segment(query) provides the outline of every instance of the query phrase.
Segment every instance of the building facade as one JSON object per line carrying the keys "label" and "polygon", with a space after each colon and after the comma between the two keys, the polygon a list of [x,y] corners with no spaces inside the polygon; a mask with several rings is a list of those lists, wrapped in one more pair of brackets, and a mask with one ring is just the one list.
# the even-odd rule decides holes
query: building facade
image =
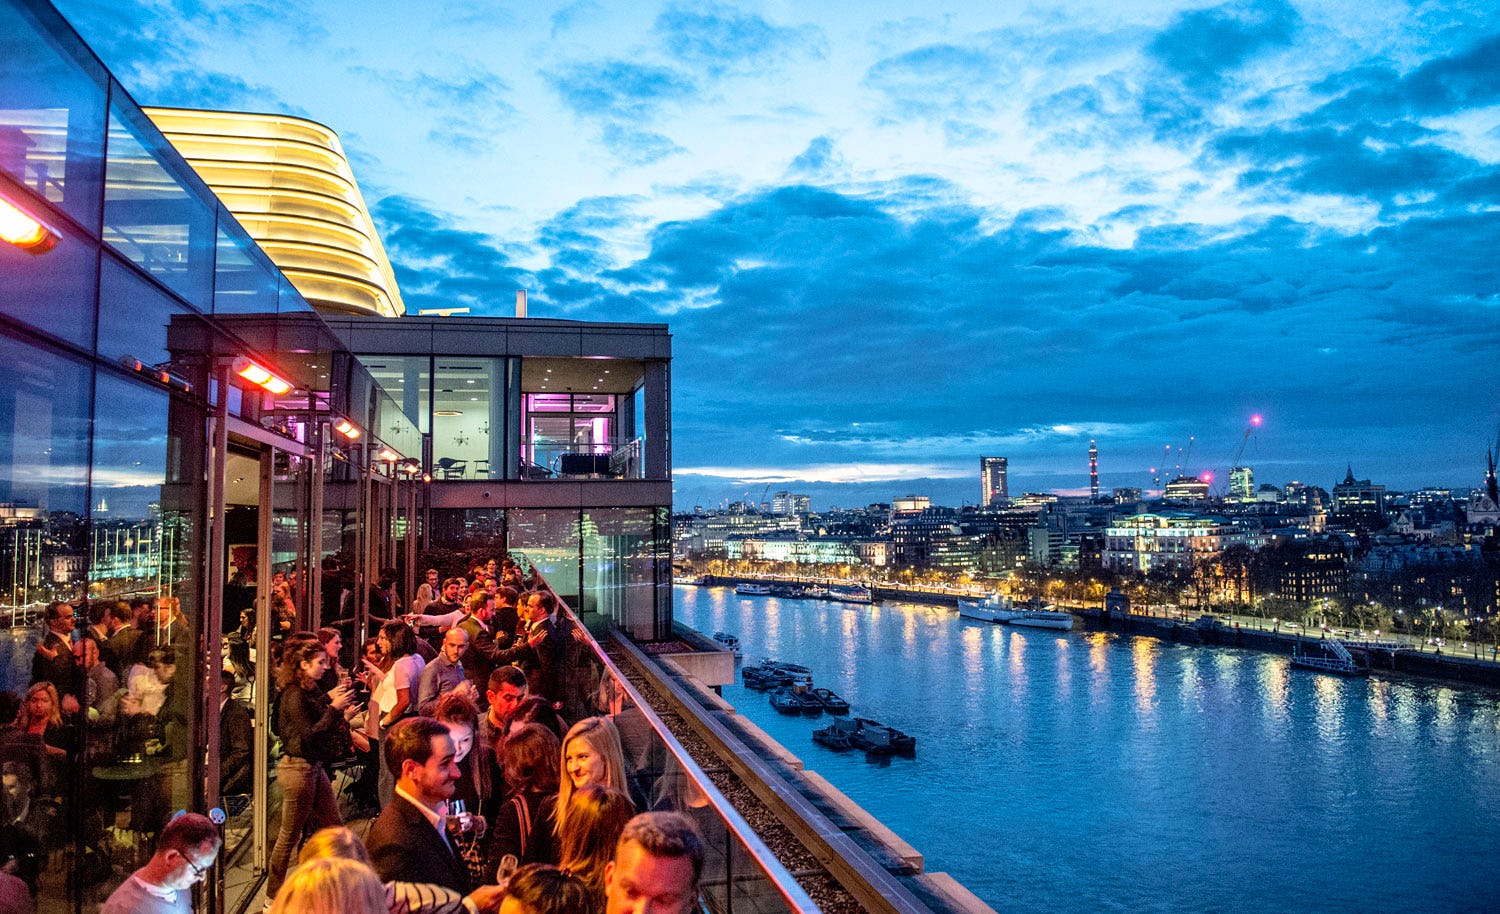
{"label": "building facade", "polygon": [[1008,501],[1008,457],[980,457],[981,494],[981,507],[1002,506]]}

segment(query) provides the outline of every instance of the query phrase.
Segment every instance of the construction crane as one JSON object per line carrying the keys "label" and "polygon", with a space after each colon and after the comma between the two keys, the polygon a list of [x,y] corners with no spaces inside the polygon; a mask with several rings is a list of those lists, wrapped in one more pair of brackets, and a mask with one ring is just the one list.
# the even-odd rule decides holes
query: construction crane
{"label": "construction crane", "polygon": [[1227,489],[1232,471],[1241,466],[1241,460],[1252,435],[1263,423],[1263,416],[1257,412],[1250,417],[1240,442],[1229,465],[1229,471],[1224,474],[1222,486],[1216,489],[1216,494],[1223,494]]}

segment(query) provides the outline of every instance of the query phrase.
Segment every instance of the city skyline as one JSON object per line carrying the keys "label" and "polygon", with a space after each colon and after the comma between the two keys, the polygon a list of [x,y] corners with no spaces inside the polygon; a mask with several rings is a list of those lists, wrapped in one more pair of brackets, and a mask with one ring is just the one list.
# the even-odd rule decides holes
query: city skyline
{"label": "city skyline", "polygon": [[984,453],[1010,456],[1013,491],[1087,488],[1087,441],[1099,442],[1101,487],[1145,486],[1165,447],[1195,447],[1186,471],[1226,470],[1250,413],[1267,416],[1244,454],[1260,481],[1332,484],[1346,467],[1396,488],[1477,485],[1500,417],[1495,249],[1500,225],[1500,15],[1488,4],[1070,3],[1016,10],[949,2],[920,17],[893,3],[824,11],[773,4],[450,4],[436,9],[312,2],[296,10],[73,0],[59,6],[141,103],[292,111],[339,131],[383,232],[409,307],[471,306],[473,313],[510,314],[516,288],[528,289],[532,316],[669,322],[674,334],[675,475],[681,504],[700,494],[797,487],[824,503],[859,503],[928,482],[975,502],[974,459]]}

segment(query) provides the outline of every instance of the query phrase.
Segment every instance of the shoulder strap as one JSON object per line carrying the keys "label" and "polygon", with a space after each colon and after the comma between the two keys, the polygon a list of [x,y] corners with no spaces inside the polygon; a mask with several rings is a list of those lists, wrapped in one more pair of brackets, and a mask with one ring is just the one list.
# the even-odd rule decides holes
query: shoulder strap
{"label": "shoulder strap", "polygon": [[519,793],[510,802],[516,806],[519,826],[519,833],[520,857],[524,860],[529,842],[529,834],[532,826],[529,805],[524,793]]}

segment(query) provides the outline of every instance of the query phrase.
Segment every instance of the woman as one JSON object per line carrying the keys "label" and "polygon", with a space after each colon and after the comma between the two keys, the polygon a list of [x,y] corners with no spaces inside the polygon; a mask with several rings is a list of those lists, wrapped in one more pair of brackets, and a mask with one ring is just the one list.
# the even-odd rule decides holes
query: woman
{"label": "woman", "polygon": [[335,857],[311,860],[299,866],[291,878],[281,885],[270,908],[271,914],[386,914],[390,911],[384,888],[369,865],[353,860]]}
{"label": "woman", "polygon": [[[391,661],[389,672],[382,671],[378,666],[365,662],[372,691],[367,719],[367,735],[373,748],[388,728],[415,711],[415,700],[421,675],[425,662],[417,651],[415,635],[407,625],[397,620],[382,625],[377,641],[382,653]],[[382,764],[379,780],[379,801],[383,808],[393,800],[395,777],[388,767]]]}
{"label": "woman", "polygon": [[633,803],[623,791],[594,783],[575,791],[570,801],[565,826],[559,835],[560,867],[580,879],[588,889],[596,910],[603,911],[605,904],[604,874],[606,866],[613,858],[617,842],[627,823],[635,813]]}
{"label": "woman", "polygon": [[342,636],[338,630],[326,626],[317,630],[316,638],[323,646],[328,656],[328,667],[319,683],[325,692],[331,691],[336,687],[347,682],[349,678],[347,673],[340,666],[339,657],[342,647]]}
{"label": "woman", "polygon": [[549,729],[556,738],[562,735],[561,721],[551,703],[541,696],[533,696],[523,700],[512,715],[509,727],[509,732],[514,732],[524,725],[531,723],[541,724]]}
{"label": "woman", "polygon": [[534,864],[520,868],[507,881],[505,898],[499,914],[591,914],[604,908],[593,905],[586,886],[578,877],[552,866]]}
{"label": "woman", "polygon": [[[452,890],[437,884],[390,882],[383,885],[383,897],[390,914],[466,914],[465,898]],[[370,858],[364,845],[352,831],[343,827],[323,829],[311,836],[305,844],[299,858],[301,867],[319,859],[343,859],[370,866]],[[491,885],[478,888],[467,897],[477,911],[492,909],[505,891],[504,887]]]}
{"label": "woman", "polygon": [[65,758],[67,754],[66,733],[61,712],[61,702],[56,687],[50,682],[43,681],[33,684],[25,693],[21,718],[22,731],[40,737],[49,756],[55,758]]}
{"label": "woman", "polygon": [[557,796],[559,743],[554,733],[539,724],[529,724],[510,734],[496,750],[510,794],[491,827],[494,834],[490,849],[490,871],[494,872],[507,855],[522,863],[555,863],[553,833]]}
{"label": "woman", "polygon": [[352,691],[343,685],[326,694],[318,684],[327,667],[327,653],[316,638],[289,638],[276,682],[281,690],[276,703],[275,729],[283,744],[283,756],[277,768],[277,780],[283,794],[281,827],[269,862],[268,895],[275,896],[281,888],[292,853],[309,824],[315,829],[342,824],[325,765],[349,755],[351,745],[344,710],[352,700]]}
{"label": "woman", "polygon": [[628,793],[629,785],[626,780],[621,745],[618,733],[612,721],[605,717],[591,717],[580,721],[569,730],[562,743],[562,767],[557,806],[557,835],[561,835],[565,829],[572,793],[589,785],[601,784]]}
{"label": "woman", "polygon": [[461,776],[454,784],[454,791],[450,801],[463,801],[466,810],[477,817],[474,827],[452,839],[469,868],[472,885],[484,884],[493,870],[487,866],[484,838],[487,826],[483,818],[477,816],[481,806],[477,764],[479,760],[472,754],[478,723],[479,709],[465,692],[449,692],[440,699],[433,712],[433,717],[447,727],[455,749],[454,762],[458,767]]}

